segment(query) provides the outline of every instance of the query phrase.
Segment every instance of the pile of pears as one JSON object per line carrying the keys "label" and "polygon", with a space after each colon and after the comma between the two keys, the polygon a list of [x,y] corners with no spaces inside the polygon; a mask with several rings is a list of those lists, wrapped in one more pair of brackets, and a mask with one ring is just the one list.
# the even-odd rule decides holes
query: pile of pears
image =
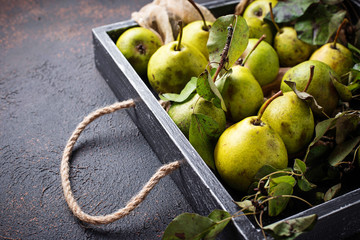
{"label": "pile of pears", "polygon": [[[147,79],[153,89],[161,96],[175,96],[182,101],[172,101],[168,113],[184,135],[189,139],[206,163],[221,179],[227,186],[242,193],[248,192],[256,174],[263,165],[270,165],[277,169],[285,169],[294,157],[301,158],[309,144],[314,138],[316,123],[335,115],[341,102],[350,100],[349,96],[343,93],[345,84],[340,81],[340,76],[348,73],[354,64],[350,50],[335,40],[322,46],[314,46],[300,40],[294,28],[290,25],[279,28],[264,21],[264,17],[277,4],[277,0],[256,0],[247,6],[242,16],[236,16],[246,21],[247,33],[247,47],[232,66],[226,65],[226,57],[222,56],[226,66],[219,69],[212,67],[218,63],[211,62],[211,54],[207,44],[214,23],[203,20],[196,21],[183,26],[179,24],[181,30],[175,41],[164,44],[157,34],[141,27],[129,29],[121,35],[116,45],[143,79]],[[212,90],[216,93],[220,93],[219,98],[224,106],[220,107],[196,92],[196,82],[190,84],[190,80],[198,77],[205,72],[214,79]],[[192,135],[194,121],[206,121],[211,118],[210,128],[200,132],[206,135],[206,139],[198,140],[202,135]],[[299,96],[305,93],[316,103],[317,110],[310,106],[309,102]],[[266,96],[263,89],[270,85],[274,86],[274,95]],[[200,146],[198,142],[206,142],[206,150]],[[280,69],[286,69],[285,74],[279,75]],[[295,83],[296,89],[290,86],[289,82]],[[217,69],[215,74],[210,68]],[[189,94],[183,95],[190,90]]]}

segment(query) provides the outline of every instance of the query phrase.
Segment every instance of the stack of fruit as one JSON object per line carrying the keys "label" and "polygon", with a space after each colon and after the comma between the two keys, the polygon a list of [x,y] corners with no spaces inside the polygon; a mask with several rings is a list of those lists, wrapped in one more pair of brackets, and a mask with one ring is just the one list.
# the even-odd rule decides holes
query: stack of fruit
{"label": "stack of fruit", "polygon": [[[356,110],[357,94],[360,85],[359,40],[354,36],[360,32],[353,24],[354,20],[348,21],[348,14],[341,6],[341,1],[296,1],[256,0],[248,5],[242,15],[229,15],[220,17],[213,23],[204,20],[191,23],[183,27],[179,22],[180,32],[177,40],[163,46],[155,33],[143,28],[131,28],[119,37],[117,46],[143,79],[147,79],[160,98],[172,102],[167,112],[214,173],[218,175],[225,185],[243,194],[246,201],[251,199],[253,203],[245,207],[257,212],[267,203],[270,216],[279,215],[287,205],[290,197],[295,192],[299,195],[305,193],[314,204],[331,199],[341,190],[341,185],[349,181],[353,175],[359,173],[360,111]],[[263,90],[268,86],[272,86],[274,96],[267,96]]]}

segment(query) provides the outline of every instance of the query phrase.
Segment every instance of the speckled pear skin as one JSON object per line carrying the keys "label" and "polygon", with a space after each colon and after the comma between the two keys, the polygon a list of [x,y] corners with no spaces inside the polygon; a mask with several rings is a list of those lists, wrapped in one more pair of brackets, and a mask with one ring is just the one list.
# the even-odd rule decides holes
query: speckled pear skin
{"label": "speckled pear skin", "polygon": [[318,49],[311,55],[310,60],[318,60],[323,62],[327,64],[340,76],[350,71],[354,64],[351,51],[344,46],[338,43],[336,44],[336,48],[333,47],[333,43],[327,43]]}
{"label": "speckled pear skin", "polygon": [[228,118],[232,120],[233,122],[237,122],[247,117],[255,115],[262,104],[264,98],[262,90],[260,85],[253,75],[250,70],[245,67],[238,65],[232,67],[232,71],[231,75],[227,78],[226,83],[222,92],[223,99],[227,108],[227,112]]}
{"label": "speckled pear skin", "polygon": [[337,78],[337,74],[326,64],[322,62],[315,60],[308,60],[297,65],[293,67],[284,74],[280,87],[280,89],[284,92],[292,91],[292,89],[284,82],[285,80],[295,82],[297,90],[303,91],[309,79],[310,73],[310,66],[313,65],[314,67],[314,75],[310,85],[306,92],[312,95],[316,100],[318,104],[324,108],[324,112],[328,115],[332,114],[338,104],[339,96],[334,86],[330,77],[330,73]]}
{"label": "speckled pear skin", "polygon": [[288,152],[288,154],[296,153],[303,149],[311,140],[313,136],[315,124],[313,114],[310,108],[303,100],[299,99],[293,91],[284,93],[284,95],[276,98],[267,106],[262,116],[262,120],[269,124],[280,136],[284,142]]}
{"label": "speckled pear skin", "polygon": [[[267,85],[275,80],[278,74],[280,66],[278,56],[276,52],[272,46],[266,42],[262,41],[251,54],[245,63],[244,66],[248,68],[254,76],[261,86]],[[250,38],[247,47],[242,55],[242,58],[245,58],[246,56],[251,50],[258,41],[258,39]]]}
{"label": "speckled pear skin", "polygon": [[288,164],[288,157],[286,148],[281,138],[269,125],[264,122],[259,125],[254,125],[253,122],[258,116],[251,116],[227,128],[220,137],[215,148],[214,155],[216,168],[221,177],[231,188],[243,192],[247,192],[248,189],[259,169],[265,165],[270,165],[276,168],[281,169],[286,168]]}
{"label": "speckled pear skin", "polygon": [[272,45],[273,39],[273,35],[272,30],[269,24],[256,17],[250,17],[245,19],[248,25],[249,29],[249,38],[254,38],[259,39],[264,33],[266,36],[264,40],[265,41],[271,45]]}
{"label": "speckled pear skin", "polygon": [[[204,55],[206,59],[209,59],[209,53],[207,47],[207,43],[209,36],[209,31],[203,30],[203,21],[198,20],[200,21],[195,21],[190,23],[183,28],[183,31],[182,42],[186,44],[190,44],[196,48]],[[210,22],[206,21],[207,26],[211,26],[213,22]]]}
{"label": "speckled pear skin", "polygon": [[284,27],[274,36],[274,48],[278,54],[281,66],[286,67],[291,67],[297,64],[307,60],[310,56],[314,49],[313,46],[302,41],[297,38],[297,34],[294,28],[290,27]]}
{"label": "speckled pear skin", "polygon": [[204,71],[208,62],[207,60],[199,50],[190,45],[182,43],[181,44],[180,52],[176,50],[178,42],[177,41],[173,41],[159,48],[150,58],[148,66],[148,78],[150,84],[157,93],[180,93],[191,77],[197,77]]}
{"label": "speckled pear skin", "polygon": [[155,51],[163,45],[161,40],[156,34],[149,30],[145,28],[141,27],[135,27],[127,30],[122,34],[121,34],[116,43],[116,45],[121,52],[130,63],[137,73],[142,77],[146,77],[147,72],[147,68],[150,57],[154,54]]}
{"label": "speckled pear skin", "polygon": [[210,102],[201,97],[197,94],[192,97],[192,98],[185,102],[181,103],[173,103],[169,109],[168,114],[187,138],[189,137],[189,133],[191,118],[191,113],[197,113],[204,114],[211,117],[213,119],[219,124],[219,132],[223,132],[226,127],[226,119],[225,112],[220,108],[218,108]]}

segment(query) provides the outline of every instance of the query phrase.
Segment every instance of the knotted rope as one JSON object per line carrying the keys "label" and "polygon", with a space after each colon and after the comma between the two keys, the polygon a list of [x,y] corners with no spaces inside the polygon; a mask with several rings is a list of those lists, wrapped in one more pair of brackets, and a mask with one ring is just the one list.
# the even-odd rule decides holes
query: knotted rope
{"label": "knotted rope", "polygon": [[62,158],[60,171],[63,190],[66,201],[69,207],[75,216],[81,220],[93,224],[106,224],[111,223],[127,215],[141,203],[160,180],[162,178],[166,176],[175,170],[180,167],[180,162],[176,161],[160,167],[157,171],[144,186],[139,193],[130,200],[125,207],[118,210],[110,214],[106,215],[93,216],[83,212],[75,199],[71,188],[69,176],[70,166],[69,161],[73,148],[83,130],[94,120],[104,115],[109,114],[121,109],[133,107],[135,106],[135,102],[131,99],[126,101],[116,103],[97,110],[91,113],[82,120],[78,125],[68,141],[64,150]]}

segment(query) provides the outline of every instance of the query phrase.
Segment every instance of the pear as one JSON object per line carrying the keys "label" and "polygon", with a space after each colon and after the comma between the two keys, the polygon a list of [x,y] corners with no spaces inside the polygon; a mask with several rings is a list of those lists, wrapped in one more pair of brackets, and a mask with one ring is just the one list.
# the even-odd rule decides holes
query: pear
{"label": "pear", "polygon": [[180,93],[180,92],[191,78],[192,77],[200,75],[204,70],[208,62],[204,55],[199,50],[192,46],[178,41],[174,41],[160,47],[151,57],[148,64],[148,77],[150,84],[156,92],[161,93]]}
{"label": "pear", "polygon": [[350,71],[354,64],[351,51],[344,46],[339,43],[335,44],[335,48],[333,43],[327,43],[322,46],[318,49],[311,55],[310,60],[318,60],[323,62],[330,66],[336,73],[340,76]]}
{"label": "pear", "polygon": [[267,106],[262,116],[262,120],[269,124],[281,137],[289,154],[297,153],[305,147],[312,139],[314,132],[314,119],[313,114],[309,106],[292,91],[284,93],[284,95],[276,98]]}
{"label": "pear", "polygon": [[[249,69],[261,86],[267,85],[268,84],[275,80],[278,74],[279,70],[279,59],[277,54],[273,47],[269,44],[267,42],[261,41],[259,45],[255,49],[247,59],[244,64],[245,67]],[[259,39],[249,39],[247,47],[241,57],[243,58],[249,54],[251,50],[255,45]]]}
{"label": "pear", "polygon": [[224,100],[227,110],[228,118],[234,122],[237,122],[249,116],[255,115],[258,110],[263,102],[263,93],[261,87],[250,71],[250,70],[244,67],[239,65],[232,66],[232,73],[227,77],[225,85],[222,91],[222,96]]}
{"label": "pear", "polygon": [[121,52],[129,62],[138,74],[142,77],[146,76],[148,63],[149,60],[156,50],[162,46],[162,40],[152,31],[142,27],[135,27],[127,30],[121,34],[116,43],[116,45]]}
{"label": "pear", "polygon": [[255,38],[259,39],[264,33],[266,36],[264,40],[270,44],[271,45],[272,45],[273,39],[272,29],[271,29],[270,25],[266,23],[260,19],[256,17],[249,17],[245,19],[249,28],[249,38]]}
{"label": "pear", "polygon": [[183,30],[183,38],[182,42],[186,44],[191,45],[198,49],[205,57],[207,60],[209,57],[209,53],[207,47],[207,43],[209,36],[209,28],[212,24],[212,22],[210,22],[206,21],[206,24],[207,28],[204,27],[204,25],[203,21],[199,20],[190,23],[185,26]]}
{"label": "pear", "polygon": [[349,21],[345,18],[338,28],[337,32],[334,39],[333,43],[329,43],[325,44],[318,49],[311,55],[310,60],[318,60],[323,62],[327,64],[340,76],[341,76],[349,72],[353,65],[354,64],[351,51],[344,46],[337,42],[340,32],[341,28]]}
{"label": "pear", "polygon": [[285,145],[281,138],[265,121],[259,121],[258,116],[250,116],[235,124],[226,129],[219,138],[214,151],[214,156],[216,168],[222,179],[232,188],[243,192],[247,191],[255,176],[259,169],[265,165],[270,165],[279,169],[283,169],[287,167],[288,163],[288,157]]}
{"label": "pear", "polygon": [[219,128],[218,132],[224,132],[226,125],[226,118],[225,113],[222,109],[218,108],[210,102],[201,97],[196,93],[194,96],[185,102],[181,103],[172,103],[172,104],[168,111],[169,115],[175,123],[187,138],[189,137],[189,132],[191,120],[191,116],[193,113],[197,114],[197,113],[206,115],[210,117],[214,120],[219,124]]}
{"label": "pear", "polygon": [[308,60],[297,65],[288,70],[284,75],[280,87],[280,89],[284,92],[292,91],[290,87],[284,82],[286,80],[295,82],[297,90],[303,91],[309,79],[310,74],[309,69],[312,64],[314,67],[314,74],[311,83],[306,92],[312,95],[316,100],[319,105],[323,107],[326,114],[331,115],[335,109],[338,104],[339,96],[332,82],[331,75],[338,78],[337,74],[326,64],[322,62],[315,60]]}
{"label": "pear", "polygon": [[263,20],[266,15],[270,10],[269,3],[272,3],[273,8],[277,3],[277,0],[258,0],[249,4],[246,8],[243,14],[243,16],[245,19],[251,17],[256,17],[262,20]]}
{"label": "pear", "polygon": [[281,66],[286,67],[291,67],[304,61],[308,60],[314,48],[313,46],[302,41],[298,39],[296,30],[292,27],[283,27],[277,33],[274,38],[274,48],[278,54]]}

